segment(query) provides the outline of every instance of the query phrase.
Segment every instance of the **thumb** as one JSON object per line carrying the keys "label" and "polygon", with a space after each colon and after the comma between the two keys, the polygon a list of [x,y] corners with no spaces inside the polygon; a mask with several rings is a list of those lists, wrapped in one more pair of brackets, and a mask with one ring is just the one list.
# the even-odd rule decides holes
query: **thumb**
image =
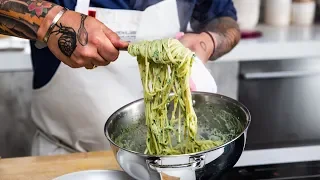
{"label": "thumb", "polygon": [[121,40],[119,36],[117,35],[115,36],[110,36],[108,37],[110,41],[113,45],[115,48],[119,49],[123,49],[128,47],[129,43],[130,42],[128,42]]}
{"label": "thumb", "polygon": [[104,32],[107,37],[113,45],[115,48],[119,49],[123,49],[128,47],[129,43],[120,39],[120,37],[114,32],[108,28],[106,27],[104,30]]}
{"label": "thumb", "polygon": [[111,40],[112,45],[113,44],[115,48],[120,49],[124,49],[128,47],[129,43],[129,42],[124,41],[120,39],[116,39],[118,40]]}

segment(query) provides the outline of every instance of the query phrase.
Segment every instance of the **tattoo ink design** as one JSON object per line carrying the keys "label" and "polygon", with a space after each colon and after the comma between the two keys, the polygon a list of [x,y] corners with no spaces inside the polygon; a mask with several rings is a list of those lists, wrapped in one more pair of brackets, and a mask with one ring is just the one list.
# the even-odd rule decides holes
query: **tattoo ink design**
{"label": "tattoo ink design", "polygon": [[74,29],[73,28],[64,26],[60,23],[60,25],[56,25],[57,28],[58,26],[58,30],[51,32],[51,34],[56,33],[56,35],[62,34],[58,40],[58,44],[59,48],[63,54],[70,58],[77,46],[76,43],[77,45],[77,35]]}
{"label": "tattoo ink design", "polygon": [[205,43],[202,41],[201,40],[200,45],[204,51],[207,51],[207,47]]}
{"label": "tattoo ink design", "polygon": [[29,4],[28,9],[32,15],[37,15],[35,16],[40,17],[44,15],[42,14],[47,14],[48,12],[53,6],[52,4],[48,2],[44,2],[41,0],[31,0],[26,3]]}
{"label": "tattoo ink design", "polygon": [[35,24],[32,25],[26,21],[22,20],[10,19],[12,18],[5,16],[7,15],[0,14],[0,34],[1,34],[18,37],[28,39],[36,39],[37,37],[37,33],[36,35],[37,29],[40,27]]}
{"label": "tattoo ink design", "polygon": [[37,39],[37,32],[39,28],[42,21],[50,9],[52,9],[55,5],[55,4],[47,2],[40,0],[0,0],[0,33],[5,35],[14,36],[22,38],[34,40]]}
{"label": "tattoo ink design", "polygon": [[81,14],[81,20],[80,27],[78,31],[77,37],[78,41],[82,46],[86,46],[88,42],[88,32],[86,30],[84,23],[87,17],[86,15]]}

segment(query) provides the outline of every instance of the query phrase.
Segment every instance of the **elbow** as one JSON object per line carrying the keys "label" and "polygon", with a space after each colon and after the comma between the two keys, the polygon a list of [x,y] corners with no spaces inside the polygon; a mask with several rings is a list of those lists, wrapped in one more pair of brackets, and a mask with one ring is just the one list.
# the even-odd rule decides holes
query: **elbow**
{"label": "elbow", "polygon": [[236,27],[234,31],[235,31],[234,34],[234,47],[240,42],[241,38],[241,32],[238,24],[236,23],[235,27],[236,25]]}

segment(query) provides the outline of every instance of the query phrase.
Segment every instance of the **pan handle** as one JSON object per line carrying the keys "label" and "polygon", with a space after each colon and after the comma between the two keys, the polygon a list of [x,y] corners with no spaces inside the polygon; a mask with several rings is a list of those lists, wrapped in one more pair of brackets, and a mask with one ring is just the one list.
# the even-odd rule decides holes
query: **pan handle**
{"label": "pan handle", "polygon": [[184,164],[170,164],[163,165],[162,163],[162,159],[160,158],[156,160],[148,160],[147,164],[148,164],[150,168],[159,172],[163,171],[161,170],[175,169],[179,168],[179,169],[183,168],[187,168],[194,169],[194,170],[203,168],[205,164],[205,159],[203,154],[202,156],[196,157],[190,157],[189,160],[191,162]]}

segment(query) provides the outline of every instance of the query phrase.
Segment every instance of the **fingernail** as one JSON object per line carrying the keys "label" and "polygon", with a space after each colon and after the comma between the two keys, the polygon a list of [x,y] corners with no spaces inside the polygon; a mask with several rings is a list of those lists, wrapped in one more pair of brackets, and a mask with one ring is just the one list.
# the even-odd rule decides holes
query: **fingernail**
{"label": "fingernail", "polygon": [[184,34],[183,32],[179,32],[177,33],[175,38],[179,40],[181,38],[185,35]]}
{"label": "fingernail", "polygon": [[189,79],[190,89],[191,91],[195,91],[196,90],[196,86],[192,79],[191,78]]}

